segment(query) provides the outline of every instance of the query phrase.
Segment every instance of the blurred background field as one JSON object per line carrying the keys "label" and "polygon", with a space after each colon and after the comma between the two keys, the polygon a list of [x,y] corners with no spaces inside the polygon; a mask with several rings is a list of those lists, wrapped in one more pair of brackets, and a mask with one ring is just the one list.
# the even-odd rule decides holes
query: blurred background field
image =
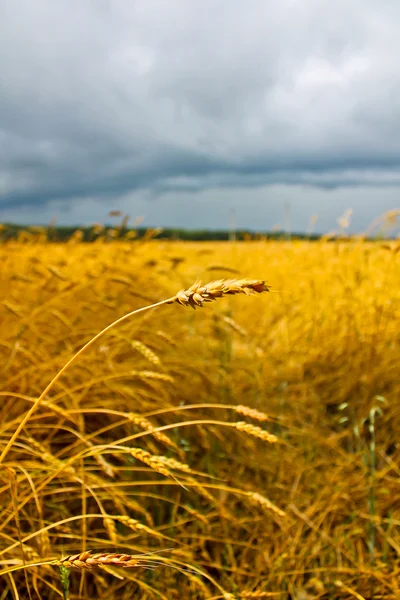
{"label": "blurred background field", "polygon": [[[111,552],[158,552],[165,562],[153,570],[127,570],[116,576],[104,570],[94,573],[71,572],[63,590],[57,567],[42,565],[2,575],[0,598],[102,598],[106,599],[199,598],[399,598],[400,561],[400,477],[398,433],[400,424],[400,243],[358,240],[186,242],[146,239],[126,241],[99,238],[91,244],[82,243],[78,233],[65,243],[50,243],[39,233],[1,244],[0,283],[1,444],[4,448],[21,419],[58,370],[86,342],[108,324],[131,310],[166,298],[197,281],[247,277],[264,279],[273,290],[258,297],[223,298],[196,311],[172,304],[134,317],[101,338],[63,375],[29,421],[6,456],[1,471],[0,568],[43,560],[89,550]],[[190,472],[177,468],[169,478],[110,445],[136,434],[125,444],[190,465]],[[279,441],[271,444],[228,425],[243,420],[276,435]],[[269,416],[265,421],[235,412],[236,405],[254,408]],[[255,501],[250,492],[257,492],[272,503]],[[164,427],[163,434],[151,428]]]}

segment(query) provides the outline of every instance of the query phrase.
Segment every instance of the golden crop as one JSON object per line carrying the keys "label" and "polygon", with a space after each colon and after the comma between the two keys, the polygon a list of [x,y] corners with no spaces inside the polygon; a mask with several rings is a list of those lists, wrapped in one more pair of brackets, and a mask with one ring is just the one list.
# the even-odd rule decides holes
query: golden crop
{"label": "golden crop", "polygon": [[0,367],[1,371],[0,468],[0,598],[190,599],[213,598],[397,598],[400,537],[400,477],[398,435],[400,423],[400,255],[398,242],[367,242],[360,239],[311,242],[275,242],[264,240],[230,243],[179,243],[151,239],[122,241],[106,235],[87,245],[77,233],[67,244],[49,243],[41,230],[0,245]]}

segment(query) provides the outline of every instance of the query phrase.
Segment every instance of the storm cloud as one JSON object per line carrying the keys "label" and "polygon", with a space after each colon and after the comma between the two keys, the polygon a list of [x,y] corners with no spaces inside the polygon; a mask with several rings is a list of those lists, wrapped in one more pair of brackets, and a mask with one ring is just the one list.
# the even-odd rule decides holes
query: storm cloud
{"label": "storm cloud", "polygon": [[395,207],[400,185],[400,75],[397,64],[400,53],[400,4],[390,0],[339,0],[334,3],[329,0],[189,0],[57,0],[2,0],[0,7],[0,209],[7,221],[43,221],[55,214],[60,222],[89,222],[97,219],[109,208],[144,212],[153,225],[225,226],[230,206],[237,210],[241,226],[273,225],[284,202],[293,204],[295,226],[303,228],[310,214],[322,212],[326,228],[346,206],[353,206],[359,227],[382,211]]}

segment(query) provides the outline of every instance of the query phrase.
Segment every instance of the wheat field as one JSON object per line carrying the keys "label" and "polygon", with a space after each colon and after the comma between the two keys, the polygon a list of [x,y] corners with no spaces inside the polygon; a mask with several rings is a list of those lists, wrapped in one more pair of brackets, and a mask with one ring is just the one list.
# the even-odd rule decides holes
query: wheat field
{"label": "wheat field", "polygon": [[[40,231],[1,243],[0,292],[1,413],[0,428],[0,600],[13,599],[210,599],[270,598],[302,600],[321,598],[400,598],[400,451],[398,437],[400,422],[400,243],[346,239],[310,241],[183,242],[152,239],[122,240],[100,235],[93,243],[83,243],[78,231],[67,243],[49,243]],[[195,311],[188,304],[201,305],[205,288],[190,288],[196,282],[248,279],[266,284],[252,295],[221,293]],[[70,359],[107,326],[135,310],[161,302],[160,306],[131,315],[94,340],[64,369]],[[179,294],[180,302],[161,303]]]}

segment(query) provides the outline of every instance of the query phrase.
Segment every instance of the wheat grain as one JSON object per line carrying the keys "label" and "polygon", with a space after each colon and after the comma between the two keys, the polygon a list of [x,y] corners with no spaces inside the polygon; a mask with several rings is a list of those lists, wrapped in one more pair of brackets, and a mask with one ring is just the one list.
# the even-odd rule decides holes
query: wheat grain
{"label": "wheat grain", "polygon": [[208,526],[209,524],[209,520],[201,513],[197,510],[187,505],[182,505],[186,512],[187,512],[198,520],[199,520]]}
{"label": "wheat grain", "polygon": [[276,443],[280,439],[276,436],[261,428],[248,423],[243,421],[234,423],[234,427],[240,431],[242,431],[250,435],[258,438],[269,443]]}
{"label": "wheat grain", "polygon": [[162,442],[166,445],[175,449],[175,450],[179,450],[175,443],[171,440],[168,436],[161,432],[156,430],[156,429],[147,418],[141,416],[134,413],[128,413],[129,420],[146,431],[158,440]]}
{"label": "wheat grain", "polygon": [[130,455],[144,463],[149,466],[154,470],[159,473],[167,477],[171,476],[170,472],[161,462],[156,459],[159,458],[142,449],[138,448],[127,448]]}
{"label": "wheat grain", "polygon": [[114,519],[111,517],[105,517],[103,520],[105,528],[106,528],[109,536],[109,538],[112,542],[112,543],[116,545],[118,541],[118,538],[116,526]]}
{"label": "wheat grain", "polygon": [[212,495],[209,491],[196,480],[192,478],[189,478],[188,481],[185,481],[185,485],[189,485],[193,489],[201,496],[205,499],[211,504],[215,504],[216,502],[215,498]]}
{"label": "wheat grain", "polygon": [[174,383],[174,378],[171,376],[164,373],[160,373],[152,371],[144,370],[140,371],[136,371],[132,373],[144,379],[151,379],[163,381],[170,383]]}
{"label": "wheat grain", "polygon": [[275,505],[269,500],[260,494],[256,492],[248,492],[247,495],[253,502],[261,507],[265,510],[273,512],[279,516],[283,518],[287,514]]}
{"label": "wheat grain", "polygon": [[210,302],[227,295],[243,294],[252,295],[269,291],[270,289],[263,280],[241,279],[232,279],[226,280],[220,279],[204,285],[199,281],[194,283],[192,286],[185,290],[181,290],[167,303],[178,303],[184,306],[191,306],[192,308],[201,307],[205,303]]}
{"label": "wheat grain", "polygon": [[235,411],[240,414],[244,415],[259,421],[264,422],[269,420],[269,417],[264,413],[252,408],[246,406],[240,405],[239,405],[235,407]]}
{"label": "wheat grain", "polygon": [[158,472],[167,476],[171,476],[170,470],[176,470],[191,474],[192,472],[190,466],[175,459],[157,455],[153,455],[143,449],[135,448],[130,448],[129,451],[131,455],[148,465]]}
{"label": "wheat grain", "polygon": [[246,330],[242,327],[233,319],[227,316],[222,316],[222,321],[228,325],[232,330],[236,332],[243,337],[246,337],[248,334]]}
{"label": "wheat grain", "polygon": [[118,516],[107,515],[104,519],[104,524],[108,531],[110,539],[114,544],[117,544],[118,540],[116,525],[115,521],[118,521],[128,527],[134,531],[146,533],[159,538],[163,538],[164,536],[155,530],[145,525],[139,521],[130,517],[126,515],[116,515]]}
{"label": "wheat grain", "polygon": [[160,358],[146,345],[140,341],[138,340],[134,340],[132,341],[131,342],[131,346],[145,357],[148,361],[157,366],[161,364]]}
{"label": "wheat grain", "polygon": [[119,515],[115,517],[112,517],[125,525],[131,529],[135,531],[147,533],[154,536],[159,537],[164,537],[160,533],[153,529],[145,525],[139,521],[130,517],[126,515]]}
{"label": "wheat grain", "polygon": [[165,332],[161,330],[159,330],[155,332],[156,335],[173,347],[177,347],[178,344],[176,342],[173,338],[173,337],[169,335]]}
{"label": "wheat grain", "polygon": [[164,465],[169,468],[173,470],[176,470],[181,471],[187,473],[192,473],[192,470],[189,465],[186,464],[176,460],[177,459],[170,458],[163,456],[155,456],[154,459],[157,463]]}
{"label": "wheat grain", "polygon": [[82,570],[90,570],[105,566],[113,566],[127,568],[139,567],[144,565],[140,558],[133,555],[113,553],[92,553],[91,550],[77,554],[68,556],[54,561],[53,564],[57,566],[63,566],[66,568],[76,568]]}

